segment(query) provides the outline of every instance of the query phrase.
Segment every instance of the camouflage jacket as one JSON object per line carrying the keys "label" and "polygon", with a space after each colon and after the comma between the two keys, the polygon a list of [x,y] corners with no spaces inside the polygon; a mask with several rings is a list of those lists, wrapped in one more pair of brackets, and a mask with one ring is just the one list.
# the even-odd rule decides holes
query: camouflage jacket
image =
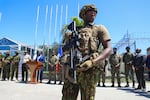
{"label": "camouflage jacket", "polygon": [[116,64],[120,64],[121,59],[119,55],[115,54],[111,54],[109,60],[110,64],[113,66],[118,65]]}
{"label": "camouflage jacket", "polygon": [[133,53],[129,52],[125,52],[127,53],[124,53],[123,58],[123,62],[126,64],[131,64],[133,60],[134,56],[133,57]]}
{"label": "camouflage jacket", "polygon": [[19,55],[15,55],[12,60],[13,64],[18,64],[20,60],[20,56]]}
{"label": "camouflage jacket", "polygon": [[6,57],[4,59],[4,65],[10,64],[12,60],[12,57],[10,56]]}

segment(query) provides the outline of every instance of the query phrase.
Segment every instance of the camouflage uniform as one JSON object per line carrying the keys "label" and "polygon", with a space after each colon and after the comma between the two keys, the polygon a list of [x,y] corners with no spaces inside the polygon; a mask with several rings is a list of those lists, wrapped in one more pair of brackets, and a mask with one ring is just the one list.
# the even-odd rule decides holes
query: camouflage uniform
{"label": "camouflage uniform", "polygon": [[1,52],[0,55],[0,79],[1,77],[1,73],[3,65],[3,61],[4,57]]}
{"label": "camouflage uniform", "polygon": [[55,82],[54,83],[56,84],[56,64],[57,64],[59,59],[58,58],[56,55],[52,55],[50,59],[49,64],[50,65],[49,68],[49,79],[48,83],[51,83],[51,81],[53,78],[54,76],[54,80]]}
{"label": "camouflage uniform", "polygon": [[[64,78],[64,82],[62,90],[62,100],[77,100],[77,98],[79,90],[79,85],[77,84],[72,83],[71,81],[66,78]],[[70,69],[69,72],[69,74],[72,78],[73,76],[74,71]],[[63,67],[67,67],[67,65],[66,65]]]}
{"label": "camouflage uniform", "polygon": [[[96,54],[97,57],[98,46],[100,42],[105,41],[109,41],[110,39],[109,33],[108,32],[106,28],[102,25],[95,25],[91,23],[85,23],[83,27],[78,30],[80,34],[79,34],[81,38],[79,41],[80,45],[79,44],[78,49],[83,58],[86,56],[91,56],[80,64],[76,63],[78,67],[77,70],[77,84],[72,84],[71,82],[67,83],[67,82],[65,83],[69,85],[64,85],[63,87],[71,86],[67,88],[70,88],[72,92],[73,94],[74,92],[74,96],[73,96],[69,99],[62,99],[65,100],[74,100],[78,99],[76,98],[79,90],[78,87],[80,88],[81,96],[81,100],[94,100],[95,97],[96,85],[98,81],[98,73],[99,69],[98,65],[92,62],[92,59],[95,59],[94,55]],[[84,19],[85,15],[87,11],[93,11],[96,13],[98,12],[95,6],[90,4],[91,5],[87,5],[83,6],[79,14],[80,18]],[[82,71],[83,68],[85,63],[90,63],[85,71]],[[62,92],[65,93],[67,92]],[[78,88],[75,88],[76,87]]]}
{"label": "camouflage uniform", "polygon": [[98,80],[98,85],[96,86],[100,86],[100,82],[102,78],[102,83],[103,85],[101,86],[105,87],[105,81],[106,77],[106,73],[105,69],[106,71],[106,67],[108,63],[108,61],[106,60],[102,62],[99,66]]}
{"label": "camouflage uniform", "polygon": [[79,88],[78,84],[75,84],[72,82],[73,78],[73,73],[74,73],[73,69],[70,69],[70,63],[69,65],[70,60],[69,62],[70,57],[68,53],[65,53],[63,57],[61,58],[62,70],[62,77],[64,82],[62,90],[62,100],[77,100],[78,92],[79,92]]}
{"label": "camouflage uniform", "polygon": [[[94,100],[95,97],[96,85],[98,81],[98,76],[99,68],[98,64],[93,65],[91,68],[87,69],[89,70],[79,72],[78,80],[79,88],[80,86],[81,96],[82,100]],[[100,25],[101,26],[95,25],[87,24],[89,25],[85,25],[82,31],[86,29],[86,30],[89,29],[91,30],[89,37],[90,37],[89,42],[87,46],[88,46],[90,47],[86,47],[86,43],[83,44],[85,44],[85,48],[83,49],[86,49],[82,51],[82,50],[80,51],[83,57],[86,56],[86,52],[88,56],[89,55],[92,55],[98,51],[98,46],[101,41],[109,40],[110,39],[108,31],[106,30],[104,26]],[[80,34],[82,33],[81,31]],[[95,58],[97,57],[92,57]],[[87,36],[86,34],[85,36]]]}
{"label": "camouflage uniform", "polygon": [[[133,84],[133,88],[135,85],[134,72],[134,68],[132,64],[134,56],[133,57],[133,53],[131,53],[130,51],[123,54],[123,61],[125,65],[125,72],[126,86],[124,87],[128,87],[129,85],[129,79],[128,79],[130,74],[128,73],[131,73],[131,77]],[[126,47],[126,49],[131,49],[128,47]]]}
{"label": "camouflage uniform", "polygon": [[2,80],[5,80],[7,78],[9,81],[10,73],[10,66],[12,58],[9,53],[10,52],[6,52],[6,57],[4,58],[3,71]]}
{"label": "camouflage uniform", "polygon": [[115,73],[116,75],[117,73],[117,77],[118,87],[122,87],[119,85],[121,84],[120,79],[120,63],[121,59],[119,55],[114,53],[112,55],[111,53],[109,60],[111,67],[112,81],[111,79],[112,85],[113,88],[114,86]]}
{"label": "camouflage uniform", "polygon": [[12,69],[11,76],[11,80],[13,80],[14,74],[15,72],[16,74],[15,75],[17,81],[18,79],[18,69],[19,65],[20,57],[17,51],[16,50],[16,55],[13,57],[12,62]]}

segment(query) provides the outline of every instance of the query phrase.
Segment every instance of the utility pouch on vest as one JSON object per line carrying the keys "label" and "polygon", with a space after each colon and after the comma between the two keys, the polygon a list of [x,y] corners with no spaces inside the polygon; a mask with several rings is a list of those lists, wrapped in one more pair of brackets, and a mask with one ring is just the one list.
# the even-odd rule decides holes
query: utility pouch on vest
{"label": "utility pouch on vest", "polygon": [[98,46],[98,42],[96,38],[95,37],[91,37],[89,41],[89,45],[90,51],[93,51],[91,52],[96,51],[97,51]]}

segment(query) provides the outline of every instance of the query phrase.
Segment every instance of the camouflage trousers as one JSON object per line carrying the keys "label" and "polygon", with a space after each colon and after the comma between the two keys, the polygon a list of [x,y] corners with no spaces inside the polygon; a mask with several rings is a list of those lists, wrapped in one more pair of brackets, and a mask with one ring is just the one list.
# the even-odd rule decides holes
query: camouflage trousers
{"label": "camouflage trousers", "polygon": [[4,64],[3,68],[2,79],[3,80],[5,80],[7,78],[9,81],[10,71],[10,64]]}
{"label": "camouflage trousers", "polygon": [[[77,100],[77,98],[79,90],[79,85],[78,84],[74,84],[71,82],[66,78],[65,77],[64,75],[64,82],[62,90],[62,100]],[[74,73],[73,69],[69,69],[69,72],[68,73],[71,78],[73,78],[73,73]],[[63,71],[64,69],[66,67],[63,67]],[[63,72],[64,74],[67,72]]]}
{"label": "camouflage trousers", "polygon": [[15,65],[12,65],[11,78],[12,81],[15,73],[15,77],[18,81],[18,64],[13,64]]}
{"label": "camouflage trousers", "polygon": [[134,72],[135,74],[134,69],[132,65],[133,64],[125,64],[125,76],[127,84],[129,84],[129,75],[131,75],[131,79],[134,85],[135,80],[134,77]]}
{"label": "camouflage trousers", "polygon": [[2,68],[0,68],[0,77],[1,79],[1,74]]}
{"label": "camouflage trousers", "polygon": [[98,81],[98,73],[99,69],[95,67],[92,68],[84,72],[77,72],[77,84],[74,84],[67,80],[64,81],[64,83],[62,91],[63,97],[62,95],[62,100],[77,100],[77,98],[79,90],[80,89],[81,96],[81,100],[94,100],[95,98],[96,85]]}
{"label": "camouflage trousers", "polygon": [[49,82],[54,81],[56,84],[56,69],[55,65],[53,66],[49,66],[49,70],[48,68],[49,72],[49,74],[48,79],[49,77]]}
{"label": "camouflage trousers", "polygon": [[111,66],[111,73],[112,77],[111,75],[111,81],[113,85],[115,81],[115,76],[116,74],[118,84],[119,86],[121,82],[120,79],[120,67],[117,67],[117,68],[113,66]]}
{"label": "camouflage trousers", "polygon": [[102,79],[102,82],[104,85],[106,77],[106,73],[103,68],[103,70],[100,69],[98,73],[98,83],[99,85]]}
{"label": "camouflage trousers", "polygon": [[96,85],[98,81],[98,70],[99,72],[98,68],[94,67],[84,72],[79,72],[79,74],[77,78],[77,79],[79,86],[81,94],[81,100],[94,100],[95,99]]}
{"label": "camouflage trousers", "polygon": [[78,84],[74,84],[68,81],[65,81],[63,86],[62,93],[62,100],[77,100],[78,92],[79,92],[79,88]]}

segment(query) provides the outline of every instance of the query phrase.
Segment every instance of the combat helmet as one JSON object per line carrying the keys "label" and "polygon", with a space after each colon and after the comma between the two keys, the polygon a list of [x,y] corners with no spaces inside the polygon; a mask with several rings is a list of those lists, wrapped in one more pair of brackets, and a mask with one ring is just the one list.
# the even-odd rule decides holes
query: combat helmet
{"label": "combat helmet", "polygon": [[96,6],[93,4],[86,4],[88,5],[84,5],[81,9],[79,15],[80,18],[83,19],[85,14],[86,14],[87,11],[91,11],[91,10],[96,12],[97,14],[98,12]]}
{"label": "combat helmet", "polygon": [[130,47],[128,46],[127,45],[126,50],[130,50]]}

